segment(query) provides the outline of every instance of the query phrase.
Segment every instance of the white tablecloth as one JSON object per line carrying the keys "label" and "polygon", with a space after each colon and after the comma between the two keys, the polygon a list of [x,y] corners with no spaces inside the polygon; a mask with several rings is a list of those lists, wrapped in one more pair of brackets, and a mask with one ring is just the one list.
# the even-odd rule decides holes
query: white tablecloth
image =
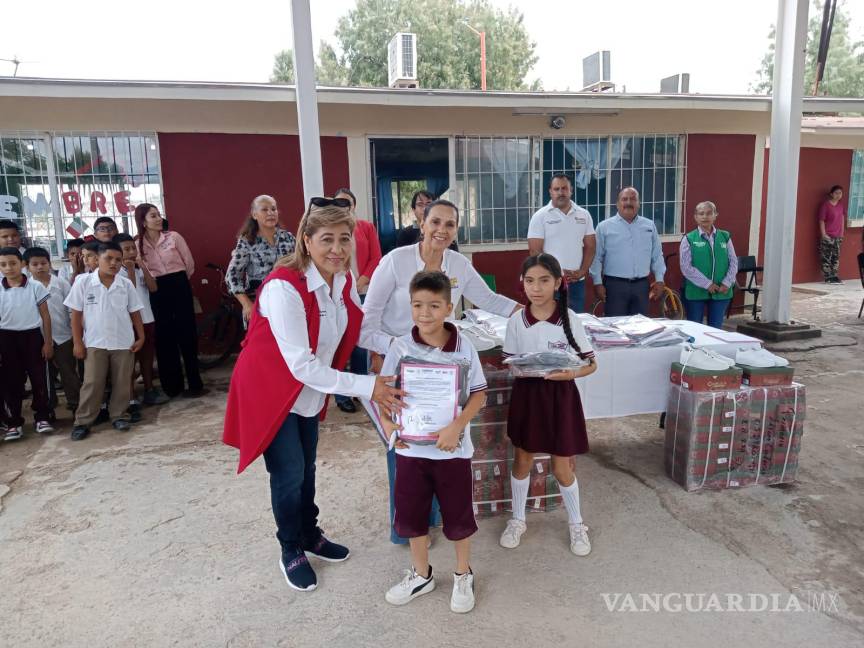
{"label": "white tablecloth", "polygon": [[[680,359],[681,346],[641,348],[636,347],[598,350],[597,355],[598,370],[590,376],[577,380],[586,418],[602,418],[661,412],[665,411],[670,384],[669,375],[671,363]],[[741,334],[720,330],[693,322],[680,322],[681,329],[695,339],[694,346],[709,348],[721,354],[734,358],[737,348],[749,346],[761,346],[760,340]]]}

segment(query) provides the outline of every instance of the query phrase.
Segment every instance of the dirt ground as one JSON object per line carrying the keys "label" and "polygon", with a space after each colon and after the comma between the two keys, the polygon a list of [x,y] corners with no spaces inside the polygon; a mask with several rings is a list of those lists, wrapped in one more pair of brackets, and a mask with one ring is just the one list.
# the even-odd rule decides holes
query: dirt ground
{"label": "dirt ground", "polygon": [[[212,393],[200,400],[180,400],[145,411],[145,421],[125,435],[103,427],[82,443],[70,443],[67,429],[42,439],[29,432],[23,441],[0,446],[0,646],[526,646],[864,646],[864,407],[864,320],[855,319],[862,293],[848,282],[845,288],[793,294],[795,317],[824,327],[825,338],[784,346],[808,392],[808,414],[798,483],[787,488],[754,487],[736,491],[687,493],[663,475],[662,433],[655,415],[589,422],[592,452],[577,462],[584,511],[594,550],[586,559],[568,553],[565,512],[531,514],[521,548],[508,553],[496,544],[505,518],[480,520],[472,562],[477,580],[477,608],[462,617],[448,611],[454,556],[439,532],[432,553],[439,589],[401,609],[388,606],[383,594],[409,564],[408,551],[387,541],[386,461],[379,442],[362,414],[347,416],[334,410],[320,433],[317,492],[323,529],[351,548],[352,558],[343,564],[315,563],[321,585],[311,594],[289,590],[280,572],[266,474],[260,460],[241,476],[235,476],[236,454],[219,443],[229,373],[226,368],[206,375]],[[820,592],[825,609],[794,612],[633,611],[607,609],[607,602],[627,593],[652,595],[717,594],[797,596],[804,603]]]}

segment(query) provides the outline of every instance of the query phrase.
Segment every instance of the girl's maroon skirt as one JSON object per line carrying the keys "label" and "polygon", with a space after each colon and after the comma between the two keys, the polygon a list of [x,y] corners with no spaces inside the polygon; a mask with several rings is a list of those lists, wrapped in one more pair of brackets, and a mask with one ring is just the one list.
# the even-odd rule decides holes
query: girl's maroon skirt
{"label": "girl's maroon skirt", "polygon": [[589,449],[585,420],[579,393],[574,381],[552,381],[541,378],[518,378],[514,380],[508,417],[507,433],[513,445],[530,453],[545,453],[564,457],[587,453]]}

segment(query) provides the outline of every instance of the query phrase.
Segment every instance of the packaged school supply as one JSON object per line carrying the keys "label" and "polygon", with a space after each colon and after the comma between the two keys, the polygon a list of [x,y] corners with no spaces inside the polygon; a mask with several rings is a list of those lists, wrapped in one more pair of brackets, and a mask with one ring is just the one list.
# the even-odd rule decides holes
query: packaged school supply
{"label": "packaged school supply", "polygon": [[504,363],[508,365],[513,376],[522,378],[529,377],[544,377],[551,372],[565,370],[575,370],[585,365],[587,361],[580,359],[578,355],[563,351],[542,351],[514,355],[505,359]]}

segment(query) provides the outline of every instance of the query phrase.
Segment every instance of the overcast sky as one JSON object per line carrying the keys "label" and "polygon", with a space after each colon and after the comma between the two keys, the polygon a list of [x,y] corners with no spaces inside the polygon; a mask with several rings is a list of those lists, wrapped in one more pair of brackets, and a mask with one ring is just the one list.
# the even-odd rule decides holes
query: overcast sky
{"label": "overcast sky", "polygon": [[[291,46],[289,0],[246,0],[225,11],[175,0],[150,0],[140,3],[93,0],[76,4],[54,0],[31,2],[4,2],[0,58],[21,58],[19,76],[82,78],[267,82],[276,51]],[[748,92],[768,43],[767,34],[776,17],[777,0],[491,0],[502,8],[512,5],[524,13],[526,27],[537,44],[538,62],[528,79],[540,78],[546,90],[581,88],[581,58],[599,49],[612,50],[612,80],[630,92],[658,92],[660,78],[679,72],[691,73],[691,92],[732,94]],[[312,0],[312,28],[316,45],[322,38],[335,44],[334,32],[338,18],[354,6],[354,0]],[[844,0],[858,38],[864,30],[864,0]],[[462,26],[454,25],[453,38],[476,38]],[[12,65],[0,60],[0,75],[11,75]]]}

